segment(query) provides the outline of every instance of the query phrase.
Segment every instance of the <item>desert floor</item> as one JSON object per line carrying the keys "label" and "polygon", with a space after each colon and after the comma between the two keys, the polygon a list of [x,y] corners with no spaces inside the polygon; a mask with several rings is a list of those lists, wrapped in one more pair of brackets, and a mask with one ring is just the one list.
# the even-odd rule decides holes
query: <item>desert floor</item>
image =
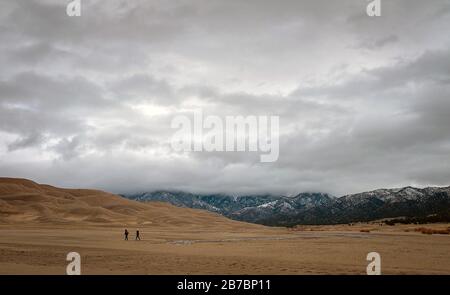
{"label": "desert floor", "polygon": [[[193,227],[140,227],[142,241],[134,241],[134,228],[129,228],[131,233],[129,241],[123,241],[122,232],[124,228],[99,226],[0,225],[0,274],[65,274],[67,253],[73,251],[80,253],[82,274],[365,274],[367,265],[366,254],[373,251],[380,253],[382,274],[450,274],[450,235],[428,235],[412,231],[414,228],[423,226],[410,225],[384,226],[367,224],[369,225],[355,225],[302,227],[296,230],[281,228],[252,227],[240,229],[225,230]],[[424,226],[431,228],[449,228],[448,224]],[[369,229],[370,233],[360,231]]]}

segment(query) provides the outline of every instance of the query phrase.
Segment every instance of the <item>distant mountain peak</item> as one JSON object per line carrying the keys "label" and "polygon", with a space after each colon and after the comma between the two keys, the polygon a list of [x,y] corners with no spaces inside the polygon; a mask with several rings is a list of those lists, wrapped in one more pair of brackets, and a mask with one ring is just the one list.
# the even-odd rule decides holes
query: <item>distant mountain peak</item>
{"label": "distant mountain peak", "polygon": [[140,201],[157,201],[168,202],[176,206],[203,209],[219,213],[233,219],[244,221],[269,225],[322,224],[332,224],[365,221],[402,216],[421,216],[443,212],[450,212],[450,187],[439,187],[417,188],[409,186],[401,188],[381,189],[338,197],[332,196],[326,193],[306,192],[288,196],[264,194],[254,195],[196,194],[181,192],[158,191],[125,196],[128,198]]}

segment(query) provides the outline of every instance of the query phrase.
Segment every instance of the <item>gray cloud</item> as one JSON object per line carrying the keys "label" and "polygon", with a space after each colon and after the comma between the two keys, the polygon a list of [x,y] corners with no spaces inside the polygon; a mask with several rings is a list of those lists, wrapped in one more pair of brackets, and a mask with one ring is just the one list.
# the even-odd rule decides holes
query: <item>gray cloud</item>
{"label": "gray cloud", "polygon": [[379,39],[375,40],[372,40],[370,39],[363,42],[362,42],[361,46],[369,49],[377,49],[385,46],[391,44],[398,42],[399,40],[398,36],[394,35],[388,35],[390,36],[383,37]]}
{"label": "gray cloud", "polygon": [[[382,18],[369,18],[365,13],[367,2],[358,0],[332,1],[236,1],[206,0],[167,1],[83,0],[82,17],[67,17],[64,0],[10,0],[0,3],[0,175],[29,178],[58,185],[74,187],[95,187],[116,192],[127,192],[157,189],[179,189],[202,192],[259,192],[292,193],[302,191],[320,191],[342,194],[382,187],[406,185],[447,185],[450,178],[450,118],[450,12],[450,2],[445,0],[429,2],[414,0],[383,1]],[[176,153],[170,149],[171,121],[176,114],[187,114],[200,107],[205,115],[280,115],[280,160],[271,164],[261,164],[257,153]]]}

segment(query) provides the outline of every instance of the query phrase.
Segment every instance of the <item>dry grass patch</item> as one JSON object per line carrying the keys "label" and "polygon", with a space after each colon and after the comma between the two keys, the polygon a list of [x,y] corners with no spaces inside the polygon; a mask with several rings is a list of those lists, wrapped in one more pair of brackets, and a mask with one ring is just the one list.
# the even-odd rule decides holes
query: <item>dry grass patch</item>
{"label": "dry grass patch", "polygon": [[446,235],[450,234],[450,227],[446,229],[434,229],[421,227],[419,228],[414,229],[414,231],[429,235],[436,234]]}

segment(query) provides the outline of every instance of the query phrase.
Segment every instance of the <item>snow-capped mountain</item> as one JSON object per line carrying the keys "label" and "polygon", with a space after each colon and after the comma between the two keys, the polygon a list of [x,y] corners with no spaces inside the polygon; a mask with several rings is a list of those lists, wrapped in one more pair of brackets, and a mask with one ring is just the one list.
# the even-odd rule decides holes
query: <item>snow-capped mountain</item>
{"label": "snow-capped mountain", "polygon": [[383,218],[406,217],[421,217],[433,214],[450,213],[450,187],[435,187],[423,188],[406,187],[395,189],[382,189],[350,195],[346,195],[338,198],[322,193],[303,193],[293,196],[257,195],[244,195],[240,196],[220,194],[201,195],[182,192],[159,191],[128,195],[123,195],[131,199],[141,201],[157,201],[168,202],[176,206],[203,209],[219,213],[233,219],[238,220],[269,225],[275,225],[290,226],[298,224],[330,224],[377,220]]}

